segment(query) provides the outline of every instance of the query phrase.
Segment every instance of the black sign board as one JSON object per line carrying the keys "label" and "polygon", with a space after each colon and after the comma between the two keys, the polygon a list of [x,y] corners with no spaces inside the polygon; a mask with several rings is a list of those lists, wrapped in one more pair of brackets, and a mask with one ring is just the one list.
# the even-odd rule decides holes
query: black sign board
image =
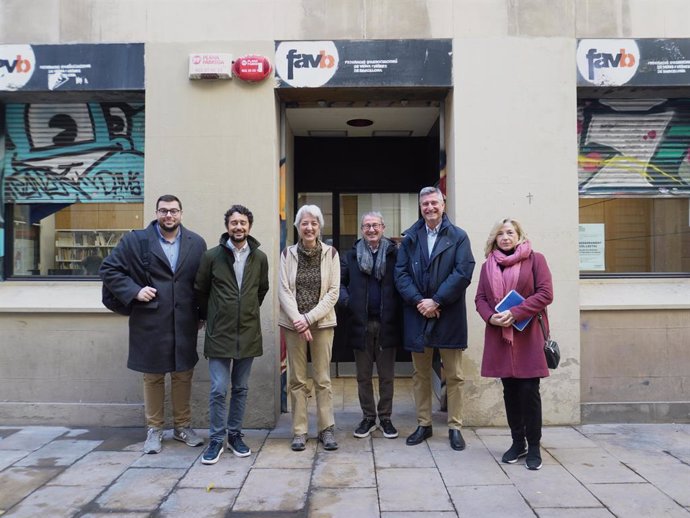
{"label": "black sign board", "polygon": [[104,90],[144,90],[144,43],[131,44],[78,44],[56,45],[32,45],[24,44],[0,45],[0,91],[81,91]]}
{"label": "black sign board", "polygon": [[328,87],[404,87],[412,86],[452,87],[452,41],[448,39],[432,39],[428,40],[346,40],[324,41],[276,41],[275,68],[278,88],[305,87],[309,88]]}

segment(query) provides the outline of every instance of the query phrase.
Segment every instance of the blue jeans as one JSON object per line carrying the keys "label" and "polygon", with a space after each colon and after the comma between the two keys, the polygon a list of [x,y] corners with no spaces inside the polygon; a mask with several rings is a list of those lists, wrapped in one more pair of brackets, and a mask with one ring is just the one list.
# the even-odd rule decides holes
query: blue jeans
{"label": "blue jeans", "polygon": [[[210,436],[211,440],[224,441],[226,432],[241,432],[248,391],[248,382],[250,375],[253,357],[240,359],[209,358],[209,370],[211,385],[209,399]],[[226,423],[226,398],[228,386],[231,381],[232,386],[229,413],[227,413],[227,427]]]}

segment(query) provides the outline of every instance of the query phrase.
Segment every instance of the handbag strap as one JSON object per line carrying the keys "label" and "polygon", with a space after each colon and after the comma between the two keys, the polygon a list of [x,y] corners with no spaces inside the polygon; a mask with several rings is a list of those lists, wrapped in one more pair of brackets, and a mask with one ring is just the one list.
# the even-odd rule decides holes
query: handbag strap
{"label": "handbag strap", "polygon": [[537,316],[545,341],[550,339],[549,332],[548,334],[546,330],[543,321],[542,314],[540,311]]}
{"label": "handbag strap", "polygon": [[[545,340],[550,340],[550,334],[546,332],[545,326],[543,322],[542,312],[536,314]],[[534,285],[535,293],[536,291],[536,273],[534,267],[534,255],[533,251],[530,256],[532,261],[532,269]],[[544,309],[544,313],[547,311]]]}

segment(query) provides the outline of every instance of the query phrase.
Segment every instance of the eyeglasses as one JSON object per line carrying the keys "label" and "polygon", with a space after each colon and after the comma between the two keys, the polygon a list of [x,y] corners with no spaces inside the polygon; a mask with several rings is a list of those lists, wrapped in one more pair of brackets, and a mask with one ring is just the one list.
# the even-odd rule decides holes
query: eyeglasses
{"label": "eyeglasses", "polygon": [[176,216],[180,214],[181,210],[177,209],[159,209],[156,211],[158,215],[163,216],[165,216],[169,214],[172,216]]}
{"label": "eyeglasses", "polygon": [[376,230],[380,229],[383,225],[378,223],[373,223],[375,224],[363,224],[361,228],[364,230],[370,230],[368,229]]}

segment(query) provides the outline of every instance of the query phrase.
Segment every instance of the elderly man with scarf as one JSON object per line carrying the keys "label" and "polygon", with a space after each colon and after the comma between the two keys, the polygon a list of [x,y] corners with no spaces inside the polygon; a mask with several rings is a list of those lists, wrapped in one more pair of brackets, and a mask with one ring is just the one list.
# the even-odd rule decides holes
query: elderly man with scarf
{"label": "elderly man with scarf", "polygon": [[[347,333],[346,340],[354,352],[357,374],[359,400],[364,417],[354,432],[355,437],[364,438],[377,428],[376,419],[378,414],[379,425],[385,438],[397,438],[398,433],[391,420],[394,385],[394,369],[396,350],[400,343],[401,333],[401,301],[394,285],[394,272],[397,253],[396,243],[384,236],[385,224],[381,212],[368,212],[361,219],[362,236],[341,259],[341,279],[339,303],[347,320],[346,324],[337,328]],[[376,363],[379,380],[379,400],[377,405],[375,401],[372,380],[374,363]]]}

